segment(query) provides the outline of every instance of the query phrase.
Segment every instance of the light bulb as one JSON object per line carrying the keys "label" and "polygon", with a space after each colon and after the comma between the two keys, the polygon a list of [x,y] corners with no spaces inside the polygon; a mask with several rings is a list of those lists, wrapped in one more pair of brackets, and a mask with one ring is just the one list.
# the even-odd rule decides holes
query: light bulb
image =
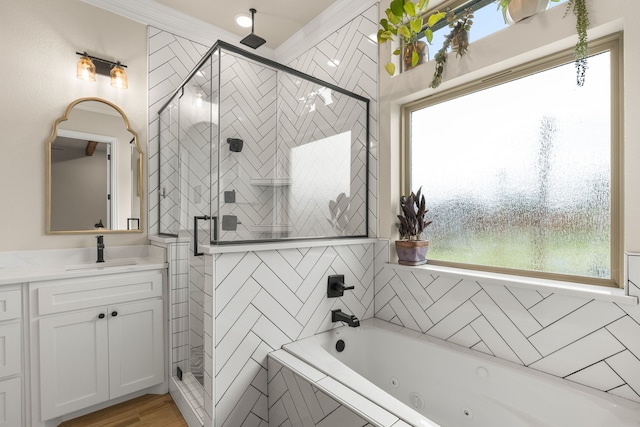
{"label": "light bulb", "polygon": [[128,89],[128,83],[127,76],[123,68],[122,68],[118,62],[111,70],[110,74],[111,80],[111,86],[121,89]]}
{"label": "light bulb", "polygon": [[87,56],[83,56],[77,63],[77,78],[86,81],[94,82],[96,80],[95,78],[96,68],[93,62]]}

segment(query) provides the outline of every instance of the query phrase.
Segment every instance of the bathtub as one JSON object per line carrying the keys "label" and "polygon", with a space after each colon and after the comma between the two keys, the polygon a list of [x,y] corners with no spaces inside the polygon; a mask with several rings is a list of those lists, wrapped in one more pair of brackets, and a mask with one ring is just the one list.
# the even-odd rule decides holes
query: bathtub
{"label": "bathtub", "polygon": [[[284,346],[284,350],[351,389],[412,426],[471,427],[621,427],[640,426],[640,404],[605,393],[431,337],[376,319],[363,321],[359,328],[340,327]],[[341,352],[336,349],[345,346]]]}

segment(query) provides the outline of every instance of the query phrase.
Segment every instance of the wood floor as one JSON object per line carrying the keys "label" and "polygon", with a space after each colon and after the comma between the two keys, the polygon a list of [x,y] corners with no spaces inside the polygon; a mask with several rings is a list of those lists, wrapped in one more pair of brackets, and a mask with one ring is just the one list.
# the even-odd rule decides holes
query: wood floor
{"label": "wood floor", "polygon": [[130,426],[141,427],[151,427],[155,426],[160,427],[187,427],[187,425],[169,394],[159,395],[153,395],[149,394],[87,415],[63,422],[59,427],[126,427]]}

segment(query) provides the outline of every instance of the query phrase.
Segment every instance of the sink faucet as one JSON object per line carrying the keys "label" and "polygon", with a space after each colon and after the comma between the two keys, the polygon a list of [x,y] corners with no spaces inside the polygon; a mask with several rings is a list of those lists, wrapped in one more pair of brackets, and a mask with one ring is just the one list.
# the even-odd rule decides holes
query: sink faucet
{"label": "sink faucet", "polygon": [[360,322],[358,318],[353,315],[349,315],[341,311],[341,309],[332,310],[332,322],[336,322],[341,321],[347,323],[351,327],[356,327],[360,326]]}
{"label": "sink faucet", "polygon": [[104,250],[105,246],[104,241],[104,236],[100,235],[98,235],[97,237],[96,235],[97,241],[97,261],[95,262],[100,263],[105,262],[104,259]]}

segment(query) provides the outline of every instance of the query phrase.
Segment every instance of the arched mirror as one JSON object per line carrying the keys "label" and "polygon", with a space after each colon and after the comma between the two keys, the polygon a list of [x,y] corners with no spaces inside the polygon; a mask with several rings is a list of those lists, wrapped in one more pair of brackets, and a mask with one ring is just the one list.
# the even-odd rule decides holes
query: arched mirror
{"label": "arched mirror", "polygon": [[141,216],[143,203],[142,176],[142,153],[138,145],[136,132],[131,129],[125,113],[117,106],[103,99],[95,98],[82,98],[74,101],[68,106],[63,116],[54,121],[52,133],[46,143],[46,234],[81,233],[142,232]]}

